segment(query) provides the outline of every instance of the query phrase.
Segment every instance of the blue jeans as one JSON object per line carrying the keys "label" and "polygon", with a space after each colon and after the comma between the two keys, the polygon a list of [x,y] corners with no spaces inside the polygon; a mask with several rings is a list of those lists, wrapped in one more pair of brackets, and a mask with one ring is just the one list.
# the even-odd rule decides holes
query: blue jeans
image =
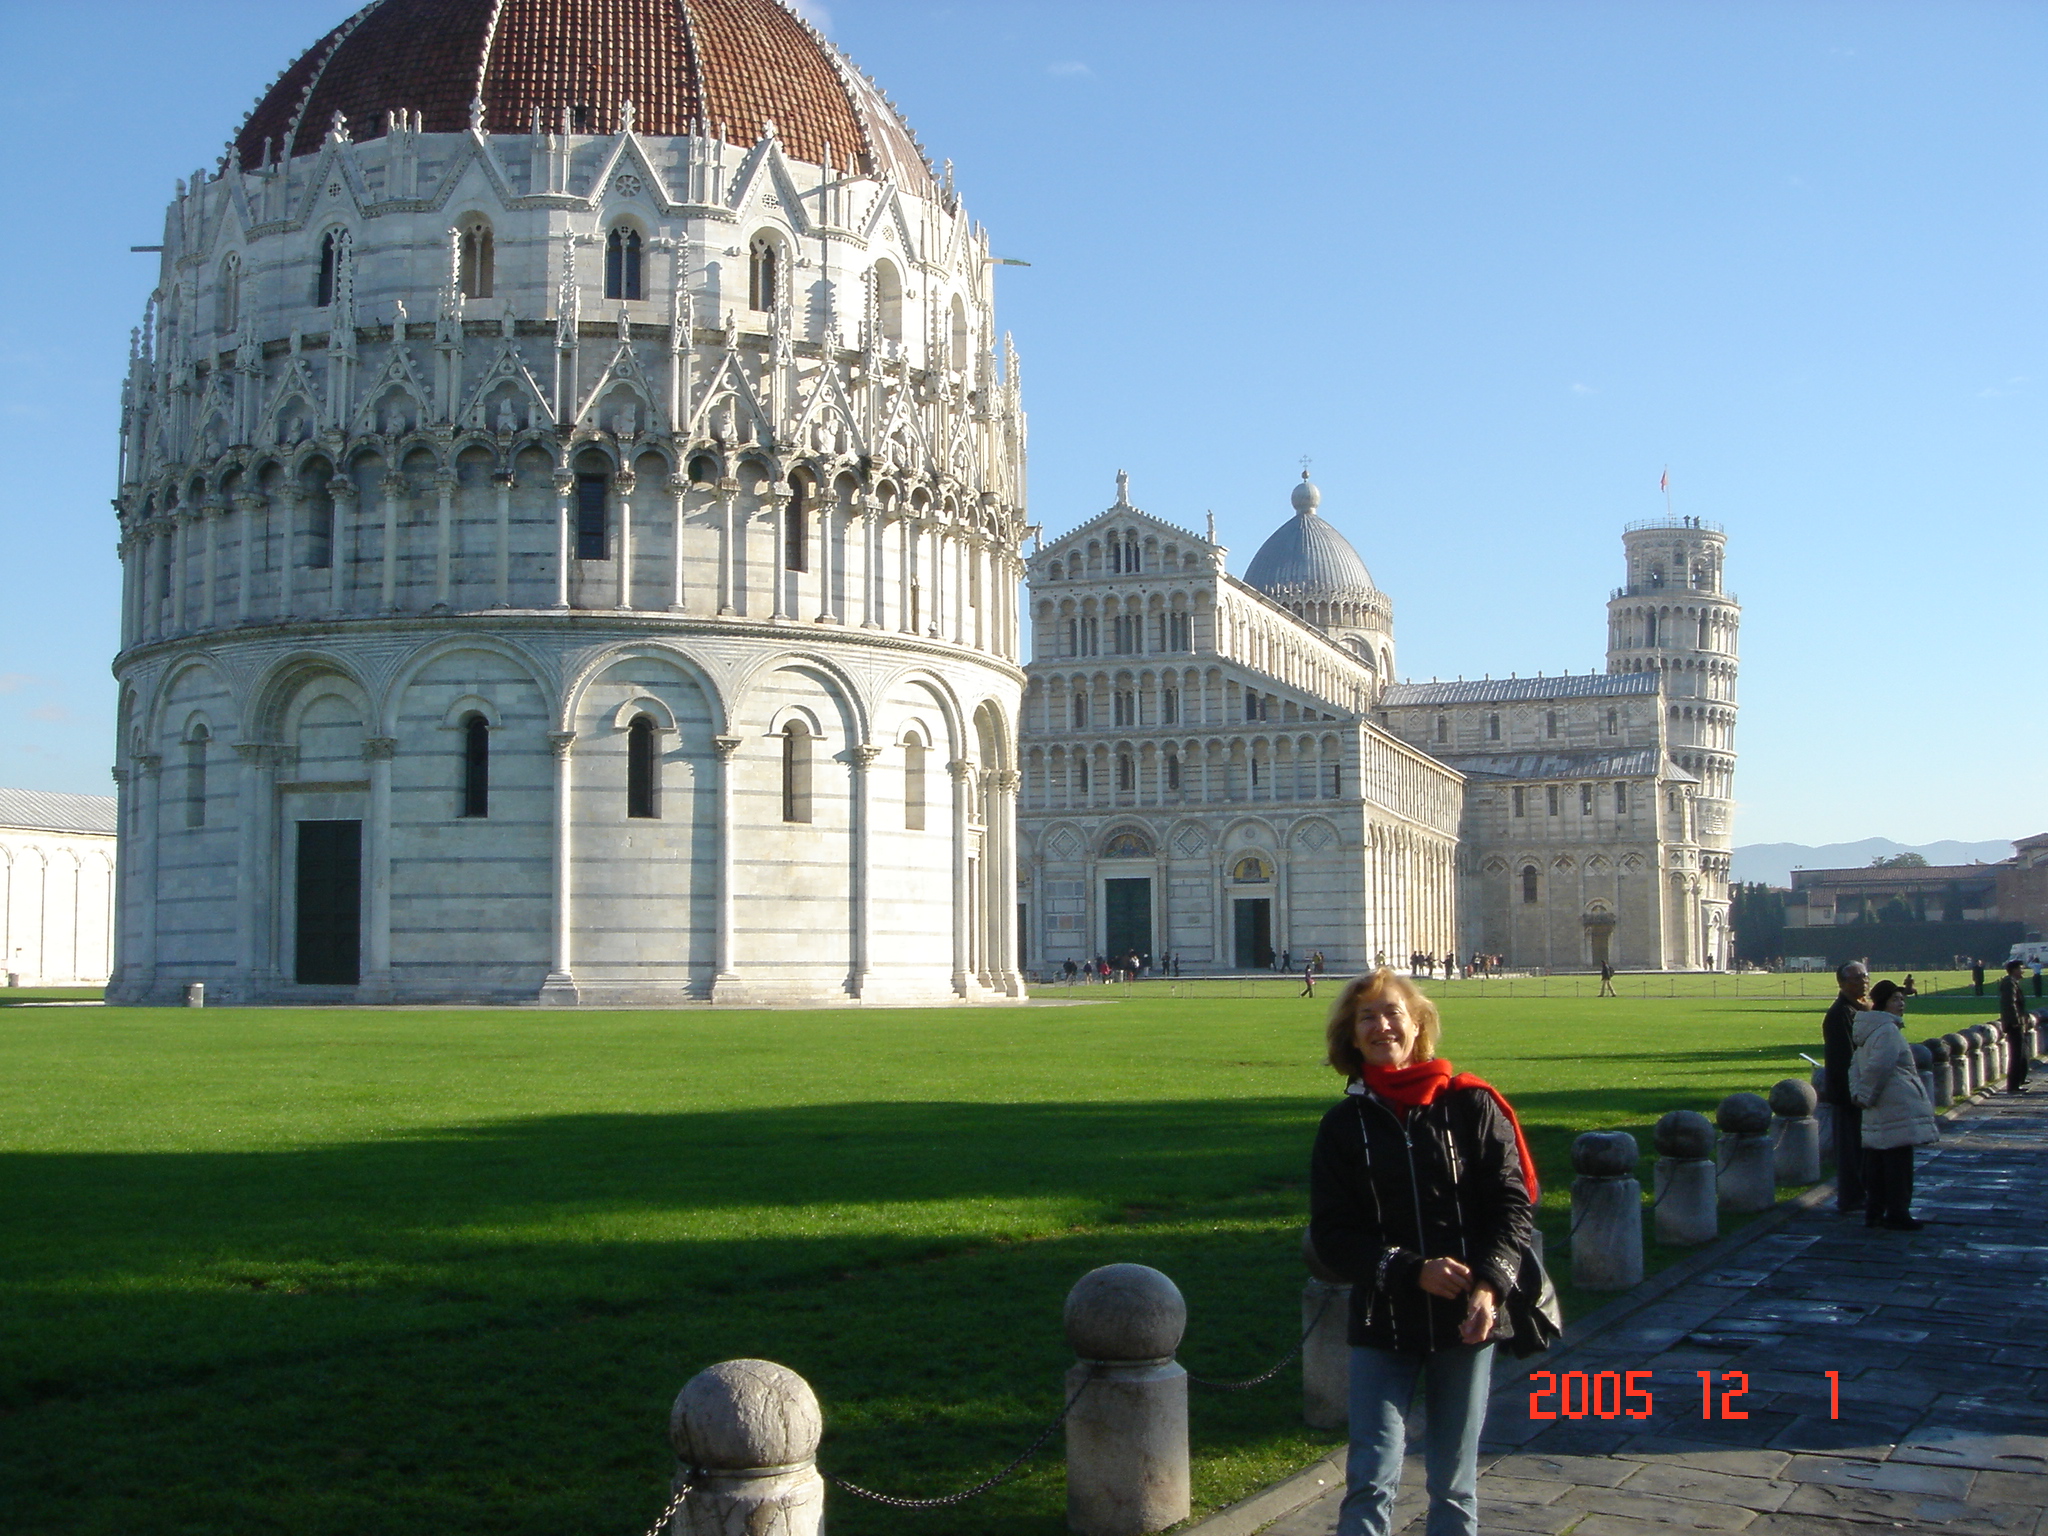
{"label": "blue jeans", "polygon": [[1412,1401],[1418,1376],[1425,1380],[1425,1457],[1429,1506],[1425,1536],[1478,1536],[1477,1451],[1490,1382],[1493,1345],[1441,1348],[1424,1357],[1365,1347],[1351,1348],[1347,1490],[1340,1509],[1336,1536],[1387,1536],[1399,1487],[1404,1453],[1404,1414]]}

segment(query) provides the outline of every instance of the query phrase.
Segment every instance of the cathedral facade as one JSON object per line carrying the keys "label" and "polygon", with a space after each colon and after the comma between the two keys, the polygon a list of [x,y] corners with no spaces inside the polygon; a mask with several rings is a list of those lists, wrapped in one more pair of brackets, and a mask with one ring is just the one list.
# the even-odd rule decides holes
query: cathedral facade
{"label": "cathedral facade", "polygon": [[1667,518],[1626,528],[1627,581],[1610,600],[1606,674],[1396,683],[1392,607],[1303,474],[1289,518],[1234,578],[1211,528],[1200,535],[1135,508],[1120,477],[1117,504],[1036,552],[1027,565],[1034,641],[1024,702],[1021,918],[1027,961],[1041,972],[1099,955],[1175,956],[1183,971],[1252,970],[1319,951],[1336,971],[1422,954],[1499,954],[1514,968],[1716,969],[1727,963],[1738,605],[1722,586],[1725,534],[1695,519]]}
{"label": "cathedral facade", "polygon": [[134,344],[124,399],[119,514],[124,576],[118,769],[122,831],[113,1001],[167,1001],[194,980],[216,1001],[915,1001],[1019,996],[1014,825],[1024,441],[1015,356],[994,329],[989,242],[878,87],[776,0],[526,0],[508,5],[372,0],[286,68],[237,132],[219,166],[180,184],[166,222],[159,285]]}

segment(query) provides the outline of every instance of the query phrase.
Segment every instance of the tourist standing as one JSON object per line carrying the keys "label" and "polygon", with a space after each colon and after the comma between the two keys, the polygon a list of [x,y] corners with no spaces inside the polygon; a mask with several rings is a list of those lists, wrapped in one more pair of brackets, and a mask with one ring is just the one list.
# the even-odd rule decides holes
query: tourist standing
{"label": "tourist standing", "polygon": [[2007,1092],[2014,1094],[2024,1092],[2032,1049],[2032,1015],[2026,1004],[2023,979],[2024,962],[2014,958],[2006,963],[2006,973],[1998,987],[2000,1023],[2008,1043],[2008,1069]]}
{"label": "tourist standing", "polygon": [[1838,996],[1826,1011],[1823,1022],[1824,1066],[1824,1093],[1833,1110],[1835,1160],[1837,1173],[1837,1211],[1845,1214],[1864,1209],[1865,1197],[1862,1174],[1861,1112],[1848,1091],[1848,1080],[1856,1015],[1867,1007],[1868,969],[1859,961],[1849,961],[1837,968]]}
{"label": "tourist standing", "polygon": [[1348,983],[1333,1006],[1326,1029],[1327,1060],[1348,1079],[1345,1099],[1324,1115],[1315,1140],[1311,1174],[1311,1242],[1322,1261],[1351,1284],[1347,1337],[1351,1347],[1347,1488],[1336,1525],[1338,1536],[1384,1536],[1390,1529],[1404,1455],[1404,1419],[1419,1379],[1424,1381],[1429,1536],[1477,1536],[1477,1462],[1493,1350],[1507,1297],[1517,1283],[1532,1227],[1536,1171],[1510,1107],[1491,1087],[1437,1057],[1441,1029],[1435,1005],[1412,983],[1383,968]]}
{"label": "tourist standing", "polygon": [[1887,979],[1871,989],[1872,1009],[1858,1012],[1854,1024],[1854,1048],[1849,1076],[1852,1097],[1860,1109],[1861,1158],[1866,1200],[1865,1226],[1915,1231],[1926,1225],[1912,1216],[1914,1146],[1938,1142],[1938,1125],[1901,1024],[1907,1001],[1902,989]]}

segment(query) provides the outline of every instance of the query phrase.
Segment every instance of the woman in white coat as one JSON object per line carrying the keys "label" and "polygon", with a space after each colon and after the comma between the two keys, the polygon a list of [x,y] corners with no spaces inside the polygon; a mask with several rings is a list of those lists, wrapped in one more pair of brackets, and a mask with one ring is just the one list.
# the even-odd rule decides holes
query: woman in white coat
{"label": "woman in white coat", "polygon": [[1886,979],[1871,988],[1872,1009],[1857,1013],[1852,1028],[1853,1053],[1848,1075],[1851,1098],[1862,1108],[1862,1169],[1866,1192],[1866,1225],[1908,1231],[1920,1229],[1925,1223],[1911,1217],[1914,1147],[1939,1141],[1938,1125],[1901,1024],[1907,999],[1901,987]]}

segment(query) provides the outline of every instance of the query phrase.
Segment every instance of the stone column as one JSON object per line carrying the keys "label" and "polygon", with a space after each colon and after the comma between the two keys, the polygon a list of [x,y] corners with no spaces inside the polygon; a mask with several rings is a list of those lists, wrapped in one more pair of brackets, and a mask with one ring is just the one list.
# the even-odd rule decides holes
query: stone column
{"label": "stone column", "polygon": [[1703,1114],[1683,1110],[1667,1113],[1656,1123],[1652,1141],[1660,1155],[1653,1171],[1654,1233],[1661,1243],[1689,1246],[1709,1242],[1718,1236],[1718,1213],[1713,1126]]}
{"label": "stone column", "polygon": [[185,594],[187,582],[187,563],[190,551],[190,528],[195,516],[193,512],[181,508],[173,513],[171,519],[172,556],[171,561],[172,578],[170,631],[175,634],[183,633],[186,627],[185,608]]}
{"label": "stone column", "polygon": [[666,479],[666,487],[672,502],[671,594],[668,606],[670,611],[681,613],[685,607],[684,536],[686,501],[691,482],[686,474],[673,474]]}
{"label": "stone column", "polygon": [[120,1002],[128,999],[128,972],[132,947],[127,935],[128,913],[134,860],[131,835],[134,798],[131,769],[117,765],[110,770],[116,786],[116,825],[118,834],[114,851],[112,912],[110,918],[110,964],[107,996],[110,1001]]}
{"label": "stone column", "polygon": [[574,474],[565,469],[554,472],[553,483],[557,501],[557,559],[556,590],[551,606],[557,610],[569,610],[571,590],[572,525],[576,481]]}
{"label": "stone column", "polygon": [[1140,1264],[1113,1264],[1090,1271],[1072,1289],[1065,1305],[1065,1333],[1078,1361],[1066,1374],[1065,1391],[1073,1405],[1065,1424],[1067,1451],[1067,1525],[1081,1536],[1143,1536],[1178,1523],[1190,1514],[1187,1377],[1173,1357],[1186,1327],[1186,1304],[1168,1277]]}
{"label": "stone column", "polygon": [[797,1373],[767,1360],[743,1359],[716,1364],[690,1380],[675,1399],[670,1418],[670,1437],[677,1456],[676,1485],[690,1490],[667,1527],[668,1536],[823,1536],[825,1489],[814,1460],[822,1432],[821,1409],[809,1385]]}
{"label": "stone column", "polygon": [[282,533],[275,615],[281,621],[292,617],[297,596],[298,530],[305,503],[304,491],[295,483],[283,487],[279,493],[282,506]]}
{"label": "stone column", "polygon": [[717,897],[716,970],[713,988],[714,1001],[719,987],[736,983],[736,901],[734,859],[736,784],[736,754],[744,739],[737,735],[718,735],[711,739],[719,755],[719,851]]}
{"label": "stone column", "polygon": [[510,497],[516,482],[516,474],[511,471],[496,471],[491,476],[495,494],[494,606],[502,608],[511,606],[510,587]]}
{"label": "stone column", "polygon": [[957,996],[966,997],[969,993],[970,967],[968,856],[970,797],[973,791],[973,767],[966,759],[948,761],[947,768],[953,784],[953,847],[952,868],[953,946],[952,983]]}
{"label": "stone column", "polygon": [[737,529],[735,521],[735,500],[739,487],[736,479],[728,477],[718,483],[718,497],[721,516],[719,605],[717,611],[721,615],[736,615],[739,611],[738,594],[736,590],[737,550]]}
{"label": "stone column", "polygon": [[244,623],[251,617],[251,591],[255,571],[254,554],[260,527],[260,519],[267,506],[267,499],[259,494],[243,492],[233,497],[233,505],[239,515],[238,568],[235,614],[237,623]]}
{"label": "stone column", "polygon": [[1810,1185],[1822,1177],[1818,1125],[1814,1112],[1818,1097],[1809,1082],[1797,1079],[1784,1079],[1772,1087],[1768,1101],[1773,1117],[1773,1168],[1775,1183]]}
{"label": "stone column", "polygon": [[861,602],[862,628],[877,629],[882,626],[877,617],[877,604],[879,593],[882,542],[880,520],[873,502],[864,492],[856,500],[862,531],[862,598]]}
{"label": "stone column", "polygon": [[1637,1162],[1637,1147],[1633,1137],[1621,1132],[1587,1132],[1576,1138],[1570,1151],[1576,1177],[1571,1190],[1572,1227],[1572,1276],[1574,1283],[1588,1290],[1627,1290],[1643,1278],[1642,1227],[1639,1182],[1632,1176]]}
{"label": "stone column", "polygon": [[849,749],[852,783],[854,866],[850,892],[854,918],[851,993],[858,998],[866,998],[872,984],[870,895],[873,865],[873,765],[883,752],[879,746],[863,743]]}
{"label": "stone column", "polygon": [[771,483],[766,496],[771,507],[774,548],[769,567],[773,575],[773,604],[770,617],[775,620],[786,620],[792,617],[789,598],[792,581],[787,565],[788,537],[788,520],[791,515],[790,497],[784,489]]}
{"label": "stone column", "polygon": [[358,996],[364,1002],[385,1002],[391,998],[391,873],[392,869],[390,784],[391,760],[397,744],[395,737],[366,737],[362,750],[369,772],[368,815],[363,876],[365,947],[363,977]]}
{"label": "stone column", "polygon": [[199,512],[202,530],[201,576],[202,596],[202,627],[209,630],[216,626],[218,566],[218,533],[220,523],[227,509],[226,501],[216,496],[207,498],[201,505]]}
{"label": "stone column", "polygon": [[1721,1131],[1718,1180],[1718,1202],[1721,1209],[1739,1212],[1757,1212],[1772,1209],[1776,1196],[1773,1156],[1769,1138],[1770,1106],[1762,1096],[1750,1092],[1728,1095],[1718,1107],[1716,1119]]}
{"label": "stone column", "polygon": [[[1016,998],[1026,996],[1018,949],[1017,912],[1017,814],[1023,778],[1018,770],[1006,769],[997,774],[991,813],[991,825],[999,855],[996,862],[997,901],[994,916],[998,964],[995,968],[997,988],[1005,995]],[[1158,878],[1163,912],[1168,887],[1162,861]]]}
{"label": "stone column", "polygon": [[572,967],[573,802],[572,797],[572,746],[577,734],[574,730],[561,730],[548,733],[554,762],[554,817],[552,859],[553,952],[551,968],[538,997],[543,1006],[572,1006],[578,1001]]}
{"label": "stone column", "polygon": [[1304,1420],[1311,1428],[1323,1429],[1343,1428],[1348,1420],[1348,1392],[1350,1357],[1347,1334],[1352,1286],[1324,1264],[1313,1245],[1308,1229],[1303,1229],[1302,1256],[1310,1274],[1302,1295],[1302,1327],[1306,1339],[1302,1353]]}
{"label": "stone column", "polygon": [[453,472],[442,472],[435,475],[436,513],[435,604],[446,608],[452,604],[453,556],[453,504],[459,481]]}
{"label": "stone column", "polygon": [[347,607],[347,561],[348,533],[352,532],[356,523],[360,500],[358,488],[347,476],[336,476],[330,483],[329,489],[332,506],[329,543],[329,590],[328,611],[332,616],[344,613]]}
{"label": "stone column", "polygon": [[241,763],[236,902],[237,968],[241,981],[234,994],[237,1002],[251,1002],[275,976],[273,924],[279,905],[275,874],[276,774],[282,749],[274,743],[240,742],[233,747]]}
{"label": "stone column", "polygon": [[836,495],[821,494],[818,513],[819,555],[818,565],[820,597],[816,623],[835,623],[839,621],[834,605],[833,578],[835,546],[834,527],[834,508],[838,504]]}
{"label": "stone column", "polygon": [[132,760],[140,781],[131,781],[131,789],[139,791],[137,815],[138,848],[135,863],[135,889],[131,894],[137,905],[137,952],[131,972],[133,1001],[147,1001],[157,975],[156,914],[160,835],[161,755],[141,752]]}
{"label": "stone column", "polygon": [[630,610],[635,606],[633,585],[634,531],[632,516],[632,498],[637,488],[637,475],[629,470],[620,470],[613,476],[613,487],[618,503],[619,534],[614,556],[617,565],[615,606],[621,610]]}
{"label": "stone column", "polygon": [[381,478],[380,489],[383,499],[383,529],[379,612],[392,613],[398,610],[397,579],[399,535],[399,516],[402,504],[407,497],[408,489],[404,475],[393,470]]}

